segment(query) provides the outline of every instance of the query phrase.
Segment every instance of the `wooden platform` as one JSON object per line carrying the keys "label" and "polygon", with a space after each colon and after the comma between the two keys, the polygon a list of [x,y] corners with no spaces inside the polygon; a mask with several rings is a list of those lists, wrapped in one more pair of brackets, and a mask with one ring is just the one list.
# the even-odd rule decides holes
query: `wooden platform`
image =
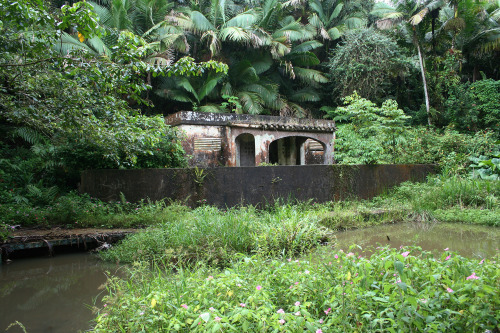
{"label": "wooden platform", "polygon": [[57,249],[62,247],[80,249],[83,251],[97,248],[106,244],[113,244],[130,234],[135,233],[138,229],[95,229],[91,228],[79,229],[70,229],[55,228],[51,229],[20,229],[14,230],[12,234],[6,242],[0,243],[0,263],[21,252],[26,252],[31,250],[39,252],[47,251],[46,254],[53,255]]}

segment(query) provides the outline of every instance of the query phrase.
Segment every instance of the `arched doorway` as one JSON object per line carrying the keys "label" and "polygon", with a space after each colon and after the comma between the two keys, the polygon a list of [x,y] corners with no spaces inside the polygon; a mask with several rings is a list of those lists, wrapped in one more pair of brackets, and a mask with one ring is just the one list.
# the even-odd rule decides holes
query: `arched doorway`
{"label": "arched doorway", "polygon": [[236,139],[236,166],[255,166],[255,139],[253,135],[249,134],[240,134]]}
{"label": "arched doorway", "polygon": [[298,136],[291,136],[272,141],[269,147],[269,163],[281,165],[294,165],[317,164],[324,164],[324,144],[319,141],[310,138]]}

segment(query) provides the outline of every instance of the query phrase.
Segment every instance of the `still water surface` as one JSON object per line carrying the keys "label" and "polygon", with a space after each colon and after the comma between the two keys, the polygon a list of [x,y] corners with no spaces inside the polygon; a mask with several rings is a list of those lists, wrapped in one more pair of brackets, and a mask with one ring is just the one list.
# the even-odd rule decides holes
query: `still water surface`
{"label": "still water surface", "polygon": [[[15,260],[11,263],[0,266],[0,332],[4,331],[12,322],[19,321],[24,325],[28,333],[63,333],[83,331],[90,327],[90,321],[94,316],[90,307],[103,296],[104,292],[101,287],[106,280],[105,271],[115,272],[117,269],[116,265],[106,264],[89,254],[85,253],[59,255],[51,258],[47,257]],[[9,333],[23,332],[18,326],[8,329]]]}
{"label": "still water surface", "polygon": [[364,229],[354,230],[350,230],[336,234],[337,240],[337,247],[344,249],[348,249],[351,245],[355,244],[360,246],[364,249],[388,245],[392,247],[396,247],[412,245],[418,245],[424,250],[441,252],[446,248],[463,256],[471,258],[487,258],[495,255],[500,247],[500,227],[479,226],[454,223],[439,223],[435,224],[417,223],[400,223],[402,224],[384,225]]}
{"label": "still water surface", "polygon": [[[91,254],[80,254],[61,255],[51,258],[40,258],[16,260],[7,265],[0,266],[0,332],[3,332],[8,325],[16,320],[22,322],[30,333],[46,332],[51,333],[64,333],[84,331],[90,328],[90,322],[94,316],[90,308],[96,299],[98,304],[105,292],[99,288],[106,280],[105,270],[114,274],[122,272],[117,266],[103,263]],[[385,245],[396,247],[403,245],[418,245],[427,250],[442,252],[445,247],[466,257],[480,258],[494,256],[500,247],[500,228],[454,224],[437,224],[432,226],[420,224],[396,224],[343,232],[337,234],[338,246],[347,250],[351,244],[357,244],[365,248],[372,246]],[[9,333],[23,332],[18,327],[9,329]]]}

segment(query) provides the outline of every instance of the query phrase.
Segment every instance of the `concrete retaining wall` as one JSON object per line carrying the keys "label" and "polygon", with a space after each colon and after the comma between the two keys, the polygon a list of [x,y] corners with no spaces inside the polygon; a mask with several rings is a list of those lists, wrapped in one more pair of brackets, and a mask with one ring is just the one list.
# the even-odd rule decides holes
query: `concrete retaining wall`
{"label": "concrete retaining wall", "polygon": [[260,205],[273,202],[277,199],[313,200],[319,202],[343,199],[354,196],[362,198],[370,198],[404,181],[424,181],[427,175],[436,171],[435,165],[376,165],[372,166],[362,165],[357,166],[347,165],[311,165],[309,166],[280,166],[196,169],[150,169],[128,170],[88,170],[82,173],[80,191],[106,201],[118,200],[121,191],[129,201],[135,202],[144,199],[158,200],[166,198],[183,201],[191,207],[204,200],[209,204],[221,207],[229,207],[241,204]]}

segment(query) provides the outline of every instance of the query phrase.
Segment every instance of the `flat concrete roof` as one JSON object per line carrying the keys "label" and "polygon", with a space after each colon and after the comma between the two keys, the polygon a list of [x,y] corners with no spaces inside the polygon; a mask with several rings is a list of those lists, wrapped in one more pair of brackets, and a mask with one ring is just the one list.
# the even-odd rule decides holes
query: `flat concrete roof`
{"label": "flat concrete roof", "polygon": [[335,132],[336,129],[334,120],[285,117],[262,115],[234,114],[230,113],[209,113],[189,111],[180,111],[165,118],[166,125],[176,126],[185,124],[189,125],[220,126],[260,128],[266,130],[302,131],[317,132]]}

